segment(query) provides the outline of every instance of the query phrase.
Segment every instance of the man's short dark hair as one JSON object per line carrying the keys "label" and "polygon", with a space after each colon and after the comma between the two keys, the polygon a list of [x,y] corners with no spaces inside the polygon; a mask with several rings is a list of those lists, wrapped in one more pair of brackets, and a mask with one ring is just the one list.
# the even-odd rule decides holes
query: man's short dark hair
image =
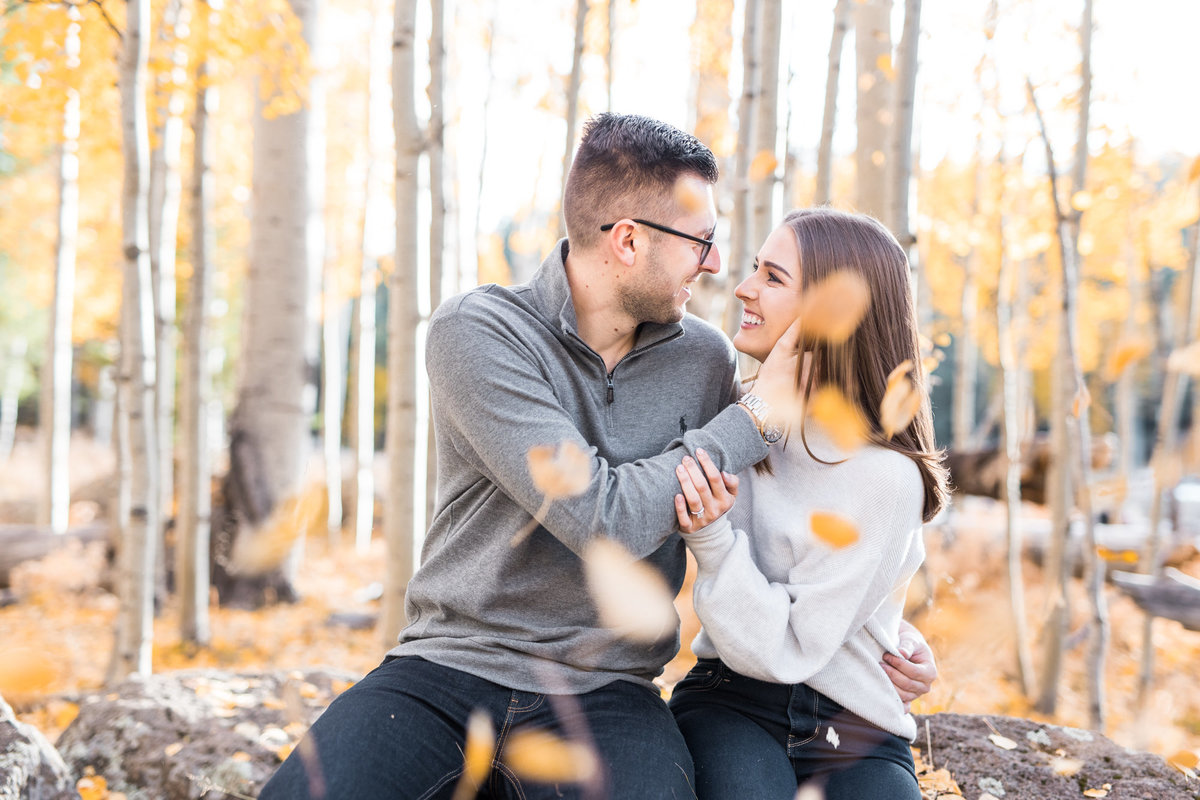
{"label": "man's short dark hair", "polygon": [[674,194],[676,182],[682,175],[693,174],[712,184],[717,181],[719,171],[713,152],[695,137],[667,123],[647,117],[606,112],[593,117],[585,124],[581,141],[574,158],[564,192],[563,209],[569,239],[573,247],[588,249],[601,238],[600,226],[627,217],[656,218],[666,224],[679,213]]}

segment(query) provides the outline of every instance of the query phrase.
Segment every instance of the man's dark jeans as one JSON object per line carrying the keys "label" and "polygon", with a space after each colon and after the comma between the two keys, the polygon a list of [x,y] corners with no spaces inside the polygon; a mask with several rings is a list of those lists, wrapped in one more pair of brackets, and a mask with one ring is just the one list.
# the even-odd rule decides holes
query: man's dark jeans
{"label": "man's dark jeans", "polygon": [[866,721],[804,684],[790,685],[770,683],[739,675],[717,659],[701,659],[689,674],[676,685],[670,704],[695,762],[697,794],[701,800],[793,800],[800,784],[811,783],[821,788],[825,800],[921,800],[909,742]]}
{"label": "man's dark jeans", "polygon": [[[489,714],[499,739],[491,773],[477,795],[481,798],[616,800],[631,798],[694,798],[692,761],[671,714],[656,691],[621,679],[584,695],[547,695],[514,690],[416,657],[390,658],[333,701],[259,795],[261,800],[339,799],[354,800],[428,800],[451,797],[462,771],[466,719],[477,708]],[[598,753],[601,769],[597,780],[582,784],[542,784],[519,778],[504,763],[504,745],[515,729],[545,728],[569,739],[587,738]]]}

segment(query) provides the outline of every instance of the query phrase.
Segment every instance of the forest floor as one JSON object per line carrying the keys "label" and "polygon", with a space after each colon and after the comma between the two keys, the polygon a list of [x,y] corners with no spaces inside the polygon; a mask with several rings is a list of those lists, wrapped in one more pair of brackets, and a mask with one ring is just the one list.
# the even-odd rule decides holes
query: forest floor
{"label": "forest floor", "polygon": [[[958,504],[946,527],[927,527],[927,579],[914,581],[909,616],[933,645],[941,675],[932,692],[914,704],[914,712],[949,712],[1017,716],[1075,727],[1088,727],[1086,666],[1088,601],[1080,581],[1072,584],[1072,626],[1054,717],[1036,713],[1018,685],[1002,532],[1002,506],[973,497]],[[198,651],[180,644],[176,608],[168,603],[155,624],[153,662],[155,671],[210,667],[242,671],[326,666],[364,674],[379,662],[386,648],[376,630],[353,630],[330,623],[330,615],[340,612],[374,613],[378,607],[370,588],[383,580],[384,546],[378,536],[362,554],[346,539],[334,545],[321,536],[309,538],[299,578],[301,602],[251,611],[211,608],[212,644]],[[75,715],[78,693],[102,687],[112,648],[117,599],[101,585],[107,574],[101,548],[72,546],[18,568],[12,577],[16,602],[0,610],[0,691],[23,720],[37,726],[53,741]],[[1105,667],[1106,734],[1120,744],[1168,756],[1187,750],[1200,755],[1199,634],[1162,618],[1154,622],[1156,675],[1153,692],[1144,706],[1136,699],[1144,615],[1111,584],[1105,590],[1112,630]],[[29,522],[25,477],[32,471],[10,464],[4,470],[15,479],[0,481],[0,524]],[[1041,569],[1025,562],[1027,619],[1034,636],[1045,613]],[[691,666],[686,647],[663,675],[667,688]],[[695,630],[690,604],[681,596],[686,638]],[[1180,568],[1200,578],[1200,558],[1193,557]],[[103,456],[94,454],[90,469],[103,470]],[[1031,517],[1044,513],[1035,506],[1026,507]]]}

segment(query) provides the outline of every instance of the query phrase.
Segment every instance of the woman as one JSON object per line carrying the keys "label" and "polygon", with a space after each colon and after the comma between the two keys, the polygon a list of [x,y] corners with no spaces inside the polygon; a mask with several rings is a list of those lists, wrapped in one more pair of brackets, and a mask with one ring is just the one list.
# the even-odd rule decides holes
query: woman
{"label": "woman", "polygon": [[[739,478],[721,475],[704,453],[680,466],[676,511],[684,539],[699,563],[693,601],[703,627],[692,646],[700,661],[675,690],[670,704],[694,758],[699,798],[794,798],[798,785],[815,784],[827,798],[921,798],[909,745],[916,735],[915,723],[893,688],[883,658],[897,655],[905,588],[924,557],[921,528],[947,501],[946,472],[935,449],[929,401],[925,398],[912,421],[888,438],[884,433],[879,411],[894,368],[911,361],[913,389],[920,391],[923,382],[917,328],[905,254],[890,233],[872,217],[820,208],[791,212],[761,247],[752,274],[735,291],[745,311],[734,345],[762,361],[782,335],[797,337],[796,389],[806,401],[819,387],[834,387],[859,407],[870,431],[863,447],[845,451],[812,417],[803,417],[772,450],[767,464],[740,475],[740,495],[728,516]],[[800,313],[803,292],[840,270],[858,274],[870,289],[870,304],[854,332],[838,344],[806,332]],[[859,538],[850,546],[833,547],[814,537],[811,513],[832,512],[851,523]],[[764,431],[780,422],[778,409],[773,420],[757,419]]]}

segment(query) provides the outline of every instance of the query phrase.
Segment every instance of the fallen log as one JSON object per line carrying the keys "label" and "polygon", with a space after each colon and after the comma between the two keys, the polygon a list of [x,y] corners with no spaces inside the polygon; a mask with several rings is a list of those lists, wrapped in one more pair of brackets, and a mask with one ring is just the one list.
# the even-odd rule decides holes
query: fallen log
{"label": "fallen log", "polygon": [[0,525],[0,589],[11,588],[11,571],[22,562],[42,558],[74,541],[85,545],[92,542],[109,540],[111,526],[106,522],[94,522],[71,529],[61,535],[52,533],[48,527],[28,525]]}
{"label": "fallen log", "polygon": [[1167,567],[1161,576],[1155,577],[1148,574],[1114,571],[1111,576],[1113,583],[1142,609],[1151,615],[1177,621],[1189,630],[1200,631],[1200,581],[1174,568]]}

